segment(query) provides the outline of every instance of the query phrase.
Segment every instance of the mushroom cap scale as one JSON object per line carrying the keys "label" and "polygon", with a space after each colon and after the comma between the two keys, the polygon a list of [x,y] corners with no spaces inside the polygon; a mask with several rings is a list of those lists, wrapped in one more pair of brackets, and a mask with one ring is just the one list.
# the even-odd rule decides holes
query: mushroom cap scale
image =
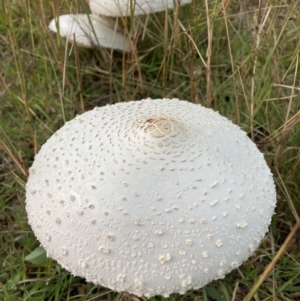
{"label": "mushroom cap scale", "polygon": [[[163,11],[174,8],[177,2],[173,0],[137,0],[133,1],[129,0],[88,0],[89,5],[92,13],[102,15],[114,17],[123,16],[137,15],[141,15],[153,13]],[[193,0],[181,0],[179,6],[190,4]]]}
{"label": "mushroom cap scale", "polygon": [[175,99],[146,99],[97,108],[78,116],[64,125],[44,144],[34,160],[26,187],[26,208],[30,225],[48,254],[73,274],[84,277],[89,281],[105,286],[117,291],[126,291],[140,296],[169,295],[174,292],[181,293],[202,287],[214,279],[223,278],[225,274],[237,267],[253,253],[266,233],[274,211],[276,200],[275,188],[272,175],[262,155],[244,131],[217,113],[204,107]]}
{"label": "mushroom cap scale", "polygon": [[52,20],[49,24],[49,29],[54,32],[58,32],[61,36],[66,38],[70,42],[76,42],[78,46],[90,48],[100,46],[107,48],[118,49],[128,52],[132,51],[129,39],[120,32],[116,30],[116,24],[107,18],[95,15],[79,14],[74,15],[70,14],[66,14]]}

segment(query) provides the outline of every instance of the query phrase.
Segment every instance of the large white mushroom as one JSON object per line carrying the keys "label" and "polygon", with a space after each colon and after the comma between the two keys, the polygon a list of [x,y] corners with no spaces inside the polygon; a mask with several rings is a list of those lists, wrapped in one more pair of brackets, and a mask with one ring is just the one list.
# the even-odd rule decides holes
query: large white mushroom
{"label": "large white mushroom", "polygon": [[215,279],[221,278],[248,258],[258,246],[268,229],[276,202],[276,196],[273,178],[264,158],[255,145],[239,127],[217,113],[198,105],[175,99],[149,99],[101,107],[85,113],[68,122],[44,144],[34,160],[26,187],[26,208],[31,227],[49,256],[55,259],[69,271],[94,283],[119,291],[126,291],[140,296],[169,295],[176,292],[183,293],[190,289],[198,289]]}
{"label": "large white mushroom", "polygon": [[49,25],[49,29],[54,32],[58,32],[61,36],[66,38],[70,42],[76,42],[78,46],[89,47],[87,48],[100,46],[108,48],[117,49],[129,52],[131,51],[131,45],[128,37],[125,36],[117,30],[116,25],[117,24],[106,18],[96,15],[78,14],[74,15],[70,14],[66,14],[52,20]]}
{"label": "large white mushroom", "polygon": [[179,1],[171,0],[134,0],[136,1],[130,0],[86,0],[89,4],[91,11],[96,14],[114,17],[123,16],[128,16],[135,15],[133,16],[148,14],[168,10],[166,9],[171,9],[178,5],[182,6],[183,5],[190,4],[193,0],[183,0]]}

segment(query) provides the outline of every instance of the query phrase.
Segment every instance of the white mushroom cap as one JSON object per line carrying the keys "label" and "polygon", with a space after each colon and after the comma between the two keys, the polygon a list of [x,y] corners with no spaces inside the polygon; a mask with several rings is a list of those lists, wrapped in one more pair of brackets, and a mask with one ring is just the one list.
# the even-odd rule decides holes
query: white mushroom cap
{"label": "white mushroom cap", "polygon": [[[134,10],[133,15],[140,15],[164,11],[167,9],[172,9],[177,2],[178,1],[172,0],[137,0],[133,1],[129,0],[88,0],[90,8],[92,13],[97,14],[115,17],[120,16],[130,16]],[[179,5],[184,5],[188,4],[192,2],[192,0],[181,0]],[[132,7],[133,3],[135,5]]]}
{"label": "white mushroom cap", "polygon": [[[115,23],[110,22],[107,18],[95,15],[79,14],[74,15],[70,14],[62,15],[52,20],[49,25],[49,29],[54,32],[58,32],[70,42],[76,41],[77,45],[85,47],[93,47],[100,46],[108,48],[117,49],[129,52],[131,51],[131,45],[129,39],[121,33],[117,31],[116,32]],[[57,26],[59,26],[59,31],[58,30]]]}
{"label": "white mushroom cap", "polygon": [[264,158],[255,145],[239,127],[217,113],[198,105],[175,99],[150,99],[117,104],[95,109],[78,116],[63,126],[44,144],[34,160],[26,187],[26,208],[31,227],[48,254],[73,274],[84,277],[89,281],[105,286],[117,291],[126,291],[140,296],[167,295],[176,292],[183,293],[190,289],[198,289],[214,279],[220,278],[246,260],[257,247],[267,231],[274,211],[276,196],[273,178]]}

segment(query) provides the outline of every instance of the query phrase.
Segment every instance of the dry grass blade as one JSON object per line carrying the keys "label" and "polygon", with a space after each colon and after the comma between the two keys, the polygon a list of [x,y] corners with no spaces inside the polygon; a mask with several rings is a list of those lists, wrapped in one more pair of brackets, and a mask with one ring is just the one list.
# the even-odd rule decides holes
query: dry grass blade
{"label": "dry grass blade", "polygon": [[257,291],[271,271],[272,271],[279,260],[285,253],[291,241],[296,234],[297,232],[300,228],[300,221],[299,216],[295,225],[294,225],[289,234],[280,248],[273,259],[265,269],[263,273],[259,276],[259,278],[254,284],[249,292],[243,300],[244,301],[251,301]]}
{"label": "dry grass blade", "polygon": [[[19,154],[15,151],[11,151],[13,150],[11,148],[7,146],[3,140],[0,140],[0,150],[2,149],[15,164],[21,172],[26,178],[28,177],[28,173],[24,163],[22,159]],[[3,131],[1,134],[4,135]],[[2,129],[1,130],[2,132]]]}
{"label": "dry grass blade", "polygon": [[205,0],[206,9],[207,29],[207,35],[208,41],[206,55],[206,106],[210,109],[212,104],[211,85],[211,70],[212,50],[213,28],[213,26],[211,22],[211,18],[209,10],[208,0]]}

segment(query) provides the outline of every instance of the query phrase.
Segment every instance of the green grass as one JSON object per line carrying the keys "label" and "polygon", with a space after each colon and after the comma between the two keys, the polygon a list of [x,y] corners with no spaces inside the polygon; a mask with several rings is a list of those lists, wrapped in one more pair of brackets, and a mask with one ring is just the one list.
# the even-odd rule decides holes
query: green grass
{"label": "green grass", "polygon": [[[257,251],[241,267],[227,275],[224,279],[216,281],[197,291],[190,291],[183,296],[171,295],[170,300],[220,301],[243,300],[300,300],[300,235],[299,227],[300,203],[300,0],[282,1],[276,0],[260,1],[255,5],[246,5],[246,1],[194,0],[192,4],[173,11],[142,17],[135,23],[127,19],[118,21],[129,32],[140,32],[132,54],[112,52],[108,49],[93,50],[76,48],[65,50],[65,41],[47,30],[47,25],[54,15],[72,12],[84,12],[88,9],[85,1],[58,1],[2,0],[0,7],[0,226],[0,300],[14,301],[67,300],[138,300],[137,297],[112,292],[108,289],[87,283],[82,279],[71,275],[50,259],[42,259],[36,265],[24,260],[39,244],[27,223],[24,205],[27,171],[41,146],[64,122],[87,110],[110,103],[147,98],[175,97],[213,108],[248,132],[263,152],[275,178],[278,196],[277,208],[269,232]],[[161,296],[150,300],[165,300]]]}

